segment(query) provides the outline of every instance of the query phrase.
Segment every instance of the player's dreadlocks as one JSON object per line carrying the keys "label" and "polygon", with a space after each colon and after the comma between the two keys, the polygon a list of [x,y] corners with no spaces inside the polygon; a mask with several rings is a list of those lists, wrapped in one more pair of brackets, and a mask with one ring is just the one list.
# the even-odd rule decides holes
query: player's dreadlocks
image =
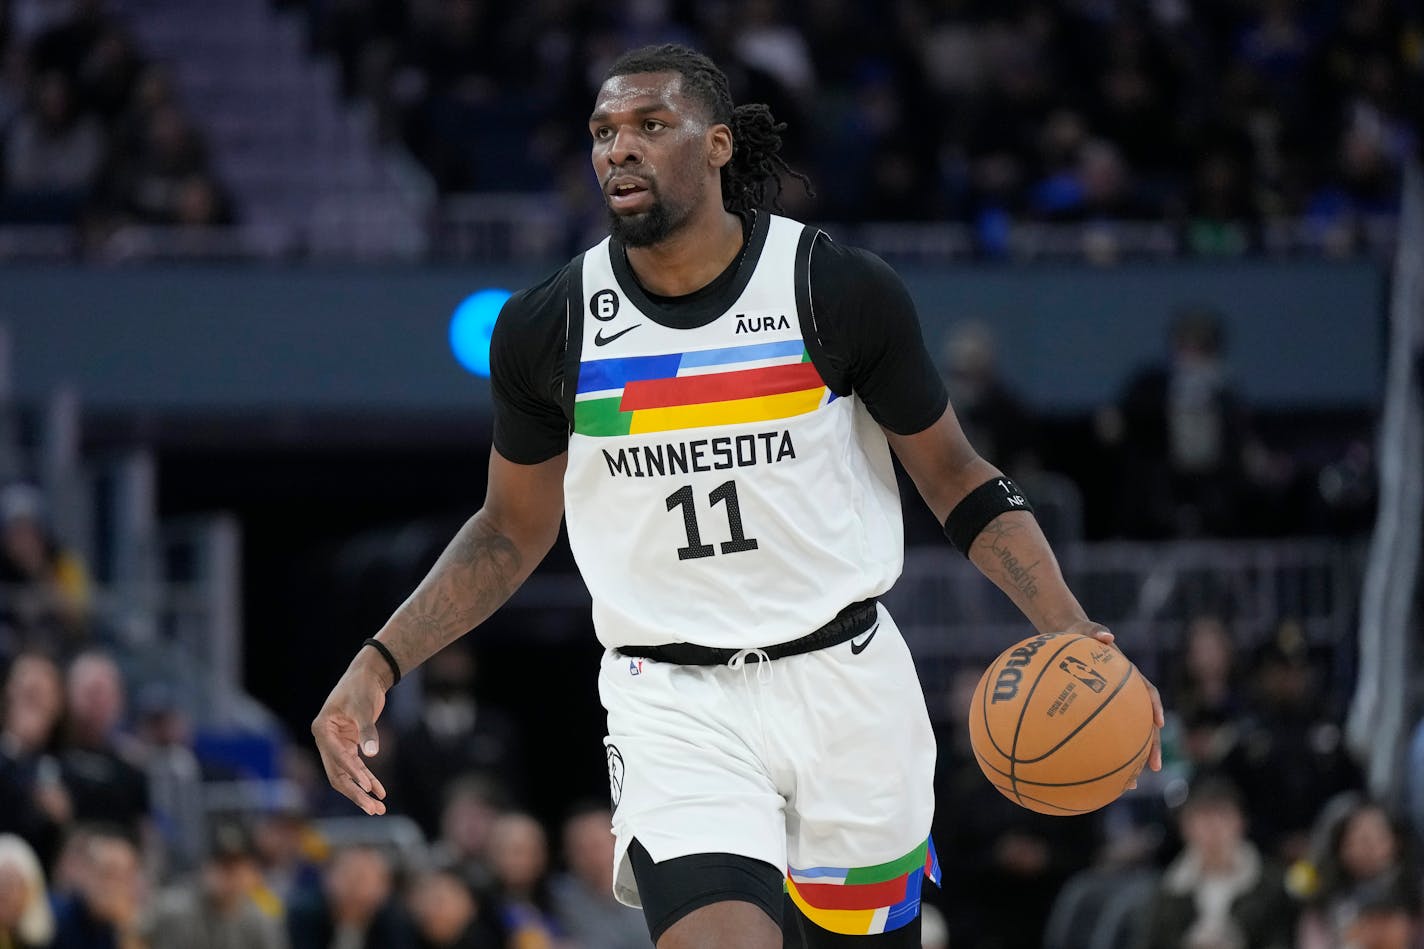
{"label": "player's dreadlocks", "polygon": [[723,200],[728,212],[739,213],[764,208],[781,211],[780,196],[783,189],[782,175],[786,174],[800,181],[808,195],[814,195],[809,178],[790,167],[780,154],[781,136],[787,125],[776,121],[767,105],[759,103],[734,106],[727,76],[706,55],[676,43],[645,47],[625,53],[616,60],[606,74],[605,79],[639,73],[676,72],[682,77],[681,91],[704,105],[713,121],[731,127],[734,148],[730,161],[721,170]]}

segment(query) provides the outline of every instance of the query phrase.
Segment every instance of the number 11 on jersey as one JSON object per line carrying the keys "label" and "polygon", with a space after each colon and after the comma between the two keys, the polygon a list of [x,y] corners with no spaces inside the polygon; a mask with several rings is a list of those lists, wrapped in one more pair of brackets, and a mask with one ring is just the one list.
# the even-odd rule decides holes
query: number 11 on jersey
{"label": "number 11 on jersey", "polygon": [[[687,484],[666,498],[667,510],[671,512],[681,506],[688,544],[677,549],[679,561],[713,556],[716,552],[713,546],[702,542],[692,487]],[[731,540],[720,543],[721,554],[728,554],[758,549],[757,539],[745,536],[735,482],[730,479],[710,492],[708,498],[711,505],[725,504]]]}

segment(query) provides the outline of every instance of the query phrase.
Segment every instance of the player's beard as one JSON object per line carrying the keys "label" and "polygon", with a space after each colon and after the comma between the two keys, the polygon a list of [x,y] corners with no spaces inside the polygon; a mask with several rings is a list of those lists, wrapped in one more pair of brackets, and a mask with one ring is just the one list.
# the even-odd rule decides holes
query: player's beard
{"label": "player's beard", "polygon": [[668,238],[688,220],[693,203],[680,207],[672,207],[662,199],[655,186],[648,184],[654,202],[648,210],[622,216],[606,205],[609,218],[609,232],[614,239],[629,247],[646,247],[660,243]]}

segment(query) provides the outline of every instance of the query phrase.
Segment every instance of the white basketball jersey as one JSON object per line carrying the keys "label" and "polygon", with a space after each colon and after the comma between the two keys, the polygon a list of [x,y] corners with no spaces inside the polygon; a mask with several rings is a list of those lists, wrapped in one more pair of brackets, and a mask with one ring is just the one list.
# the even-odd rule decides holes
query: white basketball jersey
{"label": "white basketball jersey", "polygon": [[635,301],[649,299],[639,288],[620,284],[609,239],[582,255],[581,319],[570,319],[569,381],[575,386],[565,488],[567,528],[573,552],[592,598],[597,638],[608,647],[686,642],[740,650],[798,639],[827,622],[848,604],[886,592],[901,572],[904,528],[887,438],[857,397],[832,394],[811,361],[802,334],[814,332],[814,314],[798,312],[795,262],[804,225],[771,215],[749,241],[734,304],[697,328],[673,328],[654,321]]}

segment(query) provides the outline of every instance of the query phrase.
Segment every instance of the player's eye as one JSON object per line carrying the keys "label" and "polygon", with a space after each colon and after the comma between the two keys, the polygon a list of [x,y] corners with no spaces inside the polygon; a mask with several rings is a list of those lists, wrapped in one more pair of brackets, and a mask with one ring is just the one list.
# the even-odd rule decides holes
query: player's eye
{"label": "player's eye", "polygon": [[606,126],[601,126],[593,130],[593,137],[597,140],[605,140],[611,137],[612,131],[610,127]]}
{"label": "player's eye", "polygon": [[655,119],[647,119],[643,124],[644,130],[648,132],[656,132],[666,127],[665,123]]}

